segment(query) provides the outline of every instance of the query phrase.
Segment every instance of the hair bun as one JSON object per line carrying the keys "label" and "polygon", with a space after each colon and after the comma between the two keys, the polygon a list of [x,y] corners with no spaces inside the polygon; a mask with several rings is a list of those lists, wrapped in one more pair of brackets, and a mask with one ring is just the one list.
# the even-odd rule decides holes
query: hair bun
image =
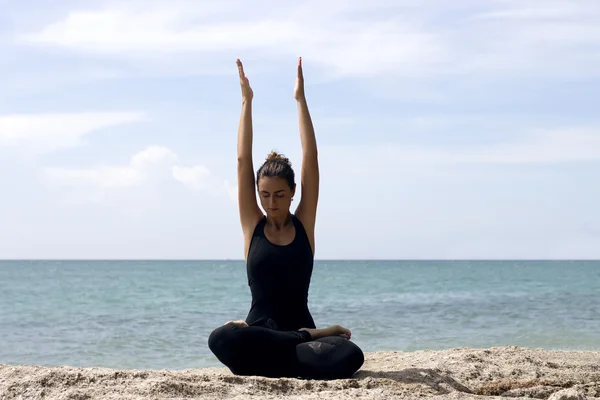
{"label": "hair bun", "polygon": [[267,161],[281,161],[287,164],[291,165],[291,164],[288,158],[281,154],[275,151],[271,151],[266,158]]}

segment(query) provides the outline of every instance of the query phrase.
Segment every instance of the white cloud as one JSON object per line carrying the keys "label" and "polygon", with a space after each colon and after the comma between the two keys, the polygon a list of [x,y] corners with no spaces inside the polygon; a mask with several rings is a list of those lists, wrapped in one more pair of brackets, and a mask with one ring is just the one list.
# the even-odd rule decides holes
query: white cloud
{"label": "white cloud", "polygon": [[145,182],[141,171],[128,166],[122,167],[116,166],[101,166],[96,168],[84,169],[71,169],[58,167],[46,168],[44,172],[48,180],[53,183],[66,186],[90,186],[103,189],[107,188],[126,187],[137,186]]}
{"label": "white cloud", "polygon": [[548,74],[599,73],[600,58],[594,55],[600,45],[600,15],[597,4],[590,1],[571,2],[532,2],[500,1],[483,3],[472,1],[457,3],[426,1],[417,5],[402,1],[394,2],[377,0],[366,3],[354,0],[345,2],[308,3],[283,6],[266,2],[251,5],[241,2],[200,3],[193,5],[189,2],[122,3],[114,4],[103,10],[81,10],[69,12],[64,19],[53,22],[37,31],[19,36],[20,42],[63,47],[76,51],[114,56],[131,60],[138,56],[161,65],[165,56],[179,53],[207,63],[206,54],[227,54],[227,62],[238,56],[264,60],[263,67],[274,58],[304,56],[306,62],[323,68],[327,74],[338,76],[419,75],[458,73],[524,71],[539,73],[540,68]]}
{"label": "white cloud", "polygon": [[232,201],[237,202],[238,198],[238,192],[237,181],[236,183],[232,183],[225,179],[224,183],[224,187],[229,197]]}
{"label": "white cloud", "polygon": [[146,182],[152,177],[149,173],[152,168],[165,162],[175,162],[177,157],[171,150],[163,147],[156,146],[152,146],[134,155],[128,165],[118,166],[109,166],[105,165],[84,169],[77,169],[57,167],[49,167],[44,169],[44,173],[49,182],[60,185],[67,186],[84,186],[93,187],[98,189],[119,188],[138,186]]}
{"label": "white cloud", "polygon": [[121,192],[125,189],[139,188],[145,185],[163,185],[176,181],[195,191],[203,190],[204,192],[212,195],[225,192],[224,187],[209,180],[210,170],[203,165],[185,166],[180,165],[179,157],[170,149],[159,146],[151,146],[132,156],[128,164],[124,165],[102,165],[89,168],[79,168],[47,167],[42,170],[47,183],[54,185],[73,188],[76,192],[68,194],[69,198],[76,201],[85,201],[102,202],[107,200],[112,194]]}
{"label": "white cloud", "polygon": [[513,142],[487,145],[453,146],[436,147],[419,145],[406,145],[391,143],[386,145],[334,146],[322,146],[321,151],[323,162],[331,171],[339,169],[352,173],[354,177],[361,176],[372,176],[372,173],[386,171],[391,172],[390,168],[410,168],[414,166],[437,168],[441,165],[519,165],[551,164],[575,162],[600,162],[600,128],[571,128],[560,130],[539,130],[525,135],[519,140]]}
{"label": "white cloud", "polygon": [[171,150],[167,148],[158,146],[151,146],[131,157],[130,168],[141,171],[146,170],[158,164],[168,163],[171,164],[177,162],[178,156]]}
{"label": "white cloud", "polygon": [[205,166],[182,167],[175,164],[172,168],[172,174],[174,179],[195,190],[200,190],[206,187],[206,179],[209,175],[209,171]]}
{"label": "white cloud", "polygon": [[81,144],[84,136],[99,130],[124,124],[140,122],[146,120],[145,114],[140,112],[87,112],[83,113],[50,113],[26,114],[0,115],[0,146],[25,146],[29,150],[36,152],[46,152],[55,150],[60,148],[71,147]]}
{"label": "white cloud", "polygon": [[525,2],[518,0],[502,0],[501,3],[505,6],[491,11],[478,14],[478,18],[491,20],[498,19],[516,19],[539,20],[563,20],[571,18],[584,19],[597,17],[600,10],[599,4],[594,0],[579,0],[575,1],[553,0],[532,0]]}

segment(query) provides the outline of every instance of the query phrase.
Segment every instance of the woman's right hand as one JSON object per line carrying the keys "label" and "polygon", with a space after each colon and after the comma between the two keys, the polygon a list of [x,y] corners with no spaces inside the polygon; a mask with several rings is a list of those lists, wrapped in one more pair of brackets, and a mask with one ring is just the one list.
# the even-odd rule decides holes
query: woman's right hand
{"label": "woman's right hand", "polygon": [[245,321],[241,320],[236,320],[232,321],[227,321],[224,325],[234,324],[235,325],[242,327],[249,327],[249,326]]}
{"label": "woman's right hand", "polygon": [[238,69],[240,79],[240,83],[242,92],[242,101],[252,101],[253,97],[253,91],[250,86],[249,81],[245,74],[242,63],[238,58],[236,62]]}
{"label": "woman's right hand", "polygon": [[307,331],[311,335],[312,339],[316,339],[324,337],[337,336],[343,337],[350,340],[351,336],[351,332],[350,330],[339,325],[333,325],[326,328],[309,329],[311,328],[301,328],[300,331]]}

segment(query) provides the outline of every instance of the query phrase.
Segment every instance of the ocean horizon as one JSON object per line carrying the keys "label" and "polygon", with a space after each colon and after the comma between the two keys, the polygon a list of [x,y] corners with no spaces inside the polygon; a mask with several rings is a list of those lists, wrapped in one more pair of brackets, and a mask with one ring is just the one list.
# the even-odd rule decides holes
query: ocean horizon
{"label": "ocean horizon", "polygon": [[[343,262],[352,261],[386,261],[401,262],[424,261],[438,261],[443,262],[464,261],[485,262],[483,261],[500,262],[517,262],[522,261],[526,262],[533,261],[551,262],[570,261],[600,261],[600,258],[315,258],[314,262],[329,261],[339,261]],[[101,261],[138,261],[142,262],[151,261],[184,261],[213,262],[222,261],[245,262],[244,258],[66,258],[0,258],[0,261]]]}
{"label": "ocean horizon", "polygon": [[[204,260],[164,259],[62,259],[18,260],[0,260],[0,338],[0,363],[10,364],[92,366],[126,369],[180,369],[222,366],[208,350],[207,339],[211,331],[228,320],[245,318],[251,301],[243,259]],[[514,260],[506,259],[444,260],[350,260],[316,259],[309,297],[309,306],[318,327],[340,324],[352,330],[352,340],[366,352],[394,350],[400,351],[437,350],[460,347],[518,346],[550,349],[583,350],[600,350],[600,260]]]}

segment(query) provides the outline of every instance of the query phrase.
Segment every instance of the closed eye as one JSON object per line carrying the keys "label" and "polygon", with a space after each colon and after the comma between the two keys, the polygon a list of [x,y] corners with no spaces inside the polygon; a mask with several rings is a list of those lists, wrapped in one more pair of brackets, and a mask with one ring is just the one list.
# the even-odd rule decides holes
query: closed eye
{"label": "closed eye", "polygon": [[[275,192],[275,196],[279,198],[285,197],[283,196],[285,195],[284,191],[277,191],[279,192]],[[265,198],[269,197],[270,195],[270,193],[268,192],[261,192],[261,196]]]}

